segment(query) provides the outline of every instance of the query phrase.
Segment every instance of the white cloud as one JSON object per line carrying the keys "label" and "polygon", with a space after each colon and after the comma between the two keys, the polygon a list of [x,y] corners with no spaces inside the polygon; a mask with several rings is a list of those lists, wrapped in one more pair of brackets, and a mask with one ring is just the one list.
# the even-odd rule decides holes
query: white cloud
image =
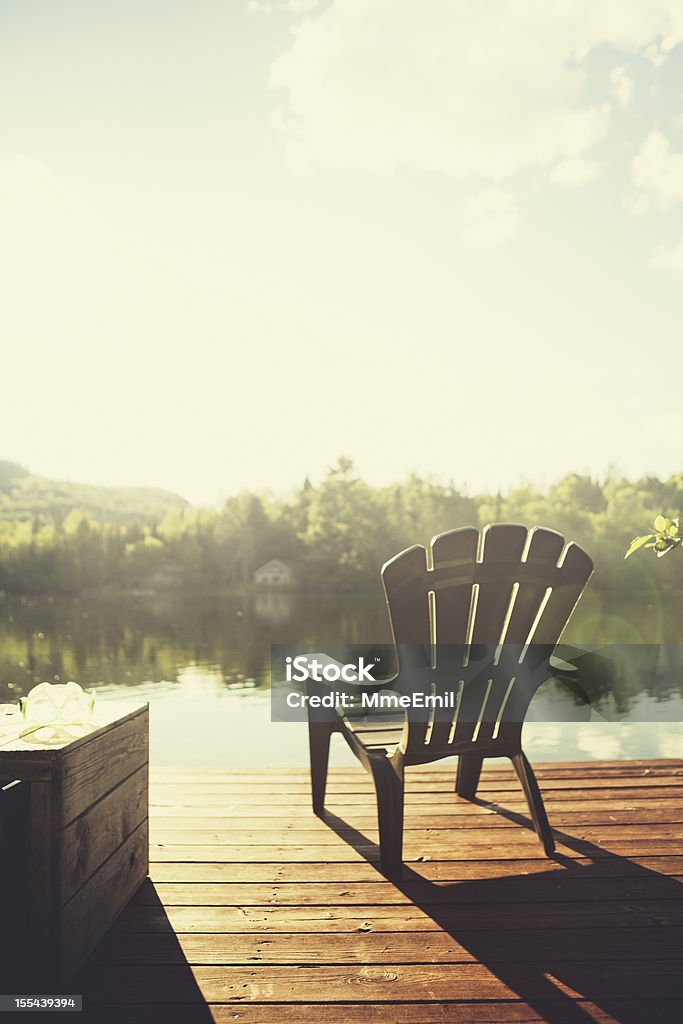
{"label": "white cloud", "polygon": [[683,201],[683,154],[672,152],[671,143],[660,131],[654,131],[649,134],[632,163],[632,179],[639,192],[631,207],[634,213],[643,213],[652,205],[663,211],[668,209],[674,203]]}
{"label": "white cloud", "polygon": [[625,196],[625,206],[634,215],[639,216],[645,213],[649,208],[649,199],[645,193],[638,193]]}
{"label": "white cloud", "polygon": [[519,208],[514,195],[499,188],[492,187],[470,197],[465,202],[463,208],[463,240],[471,246],[478,248],[490,248],[508,241],[517,234],[520,220]]}
{"label": "white cloud", "polygon": [[600,165],[595,161],[581,158],[561,160],[550,172],[549,177],[554,183],[570,187],[580,187],[596,177],[600,169]]}
{"label": "white cloud", "polygon": [[246,7],[247,14],[264,14],[268,15],[276,11],[283,11],[295,15],[300,15],[308,13],[314,10],[317,6],[319,0],[280,0],[279,4],[273,3],[268,0],[247,0]]}
{"label": "white cloud", "polygon": [[576,744],[579,749],[594,759],[605,760],[614,760],[623,755],[621,731],[626,728],[620,723],[616,730],[613,725],[612,728],[606,727],[603,722],[585,725],[577,730]]}
{"label": "white cloud", "polygon": [[628,107],[632,98],[633,92],[633,82],[623,66],[618,66],[611,71],[610,78],[612,93],[623,109]]}
{"label": "white cloud", "polygon": [[295,14],[300,14],[307,13],[313,10],[317,7],[318,0],[284,0],[281,7]]}
{"label": "white cloud", "polygon": [[650,266],[654,269],[667,271],[683,275],[683,242],[675,246],[662,246],[654,252],[650,260]]}
{"label": "white cloud", "polygon": [[679,757],[683,744],[683,725],[679,722],[667,728],[658,723],[658,734],[659,746],[658,755],[662,757]]}
{"label": "white cloud", "polygon": [[661,67],[665,62],[668,55],[657,42],[654,42],[646,47],[643,54],[649,59],[654,67],[657,68]]}
{"label": "white cloud", "polygon": [[268,15],[272,13],[273,9],[273,4],[269,3],[264,0],[247,0],[246,7],[247,14],[263,14]]}
{"label": "white cloud", "polygon": [[[271,84],[284,92],[281,116],[289,163],[296,168],[322,166],[389,173],[401,167],[439,171],[461,179],[476,176],[498,183],[526,168],[551,168],[566,160],[580,160],[607,132],[611,107],[605,100],[588,101],[583,91],[586,73],[580,61],[596,47],[608,46],[627,54],[644,52],[658,41],[650,59],[659,59],[683,39],[683,6],[676,0],[582,0],[528,4],[519,0],[492,0],[485,4],[460,4],[445,0],[416,5],[412,0],[336,0],[295,28],[290,46],[272,65]],[[619,90],[622,103],[627,91],[622,77]]]}

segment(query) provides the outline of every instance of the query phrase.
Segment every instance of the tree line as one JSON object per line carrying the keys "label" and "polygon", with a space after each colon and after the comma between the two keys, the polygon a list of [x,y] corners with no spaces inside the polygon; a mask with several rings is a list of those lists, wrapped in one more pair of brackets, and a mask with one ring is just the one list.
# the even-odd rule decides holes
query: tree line
{"label": "tree line", "polygon": [[398,483],[376,488],[359,478],[350,459],[340,458],[317,487],[307,481],[298,491],[282,499],[267,493],[242,492],[228,499],[220,510],[179,505],[135,522],[74,508],[63,514],[37,512],[28,517],[0,519],[0,591],[7,593],[76,593],[92,588],[239,588],[252,585],[254,570],[273,557],[290,565],[298,588],[325,587],[349,592],[376,582],[380,565],[408,545],[428,542],[433,534],[457,527],[500,521],[549,526],[585,547],[596,563],[595,584],[604,588],[649,585],[677,588],[680,575],[675,559],[658,563],[637,559],[623,560],[630,541],[660,515],[676,517],[683,502],[683,473],[663,481],[651,476],[634,482],[612,474],[601,482],[579,474],[566,475],[543,492],[530,484],[511,488],[506,493],[468,495],[451,485],[413,475]]}

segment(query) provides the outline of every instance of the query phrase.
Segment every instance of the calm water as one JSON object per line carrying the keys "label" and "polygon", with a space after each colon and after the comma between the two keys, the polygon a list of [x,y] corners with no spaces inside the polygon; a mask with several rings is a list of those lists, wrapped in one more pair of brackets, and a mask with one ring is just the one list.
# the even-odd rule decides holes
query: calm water
{"label": "calm water", "polygon": [[[13,701],[43,680],[74,680],[97,691],[98,702],[122,699],[147,699],[151,704],[152,760],[158,764],[233,766],[306,765],[307,751],[305,725],[270,722],[269,679],[270,644],[275,643],[313,644],[321,650],[333,643],[390,643],[390,634],[380,591],[360,596],[309,595],[269,592],[244,596],[187,598],[176,595],[95,599],[35,598],[9,599],[0,602],[0,703]],[[614,695],[597,705],[590,722],[561,721],[572,716],[573,702],[556,689],[538,693],[530,716],[545,719],[525,724],[525,746],[531,757],[540,760],[674,756],[683,755],[683,671],[663,693],[635,682],[616,695],[620,721],[603,721],[614,717]],[[619,595],[591,593],[584,598],[563,639],[570,644],[683,642],[681,622],[675,599],[661,600],[652,594],[626,603]],[[353,758],[341,741],[332,756],[336,763],[353,763]],[[548,708],[557,709],[557,721],[548,722]]]}

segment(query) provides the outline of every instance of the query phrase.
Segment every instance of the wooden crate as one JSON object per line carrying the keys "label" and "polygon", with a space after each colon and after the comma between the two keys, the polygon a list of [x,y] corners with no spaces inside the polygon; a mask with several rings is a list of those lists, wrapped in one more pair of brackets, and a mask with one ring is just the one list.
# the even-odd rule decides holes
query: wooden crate
{"label": "wooden crate", "polygon": [[148,704],[111,704],[99,709],[88,734],[74,740],[42,746],[37,734],[0,736],[0,786],[19,779],[22,785],[11,788],[13,821],[22,820],[22,812],[13,805],[24,801],[23,818],[28,835],[28,857],[19,868],[17,853],[26,836],[5,827],[3,857],[21,891],[20,900],[9,900],[10,889],[2,879],[6,895],[0,921],[4,965],[11,977],[3,979],[6,991],[17,991],[17,985],[59,985],[69,981],[148,874]]}

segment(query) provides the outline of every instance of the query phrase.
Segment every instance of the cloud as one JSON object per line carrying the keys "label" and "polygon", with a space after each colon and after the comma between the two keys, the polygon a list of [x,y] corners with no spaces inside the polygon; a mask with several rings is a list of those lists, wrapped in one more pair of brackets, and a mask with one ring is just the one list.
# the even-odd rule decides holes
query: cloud
{"label": "cloud", "polygon": [[278,3],[269,2],[269,0],[247,0],[246,7],[247,14],[264,14],[268,15],[276,11],[288,12],[293,15],[302,15],[310,12],[317,7],[318,0],[282,0]]}
{"label": "cloud", "polygon": [[653,253],[650,260],[650,266],[654,269],[662,270],[678,274],[683,275],[683,242],[674,246],[662,246]]}
{"label": "cloud", "polygon": [[550,180],[557,184],[575,188],[583,185],[596,177],[600,169],[600,164],[595,161],[581,158],[563,160],[552,168],[549,174]]}
{"label": "cloud", "polygon": [[617,760],[622,753],[622,733],[625,728],[620,722],[618,727],[606,728],[604,722],[590,723],[581,727],[577,732],[576,743],[578,749],[595,759],[604,760]]}
{"label": "cloud", "polygon": [[[336,0],[294,27],[291,44],[271,65],[271,84],[282,93],[281,121],[289,164],[298,170],[319,167],[361,170],[384,174],[403,168],[437,171],[462,180],[473,177],[499,184],[524,169],[550,169],[581,158],[607,134],[611,109],[606,97],[588,102],[584,90],[587,73],[581,62],[594,49],[606,46],[627,54],[646,52],[657,63],[683,38],[683,6],[676,0],[576,0],[571,5],[554,0],[541,4],[510,0],[492,0],[485,4],[462,4],[441,0],[419,5],[410,0]],[[626,98],[626,78],[619,76],[618,102]]]}
{"label": "cloud", "polygon": [[282,7],[287,10],[295,14],[300,14],[307,13],[317,8],[318,0],[283,0]]}
{"label": "cloud", "polygon": [[517,233],[520,220],[520,213],[516,198],[510,193],[495,186],[484,190],[468,198],[463,205],[463,240],[469,245],[476,248],[490,248],[511,240]]}
{"label": "cloud", "polygon": [[263,0],[247,0],[246,7],[247,13],[251,15],[256,14],[263,14],[268,15],[272,13],[274,8],[272,3],[266,2]]}
{"label": "cloud", "polygon": [[631,207],[633,213],[643,213],[652,206],[664,211],[677,202],[683,201],[683,154],[672,152],[671,143],[661,132],[656,130],[650,133],[641,146],[632,164],[632,180],[639,191]]}
{"label": "cloud", "polygon": [[668,54],[656,41],[652,43],[644,49],[644,54],[650,61],[655,68],[661,67],[666,61]]}
{"label": "cloud", "polygon": [[633,94],[633,82],[623,66],[618,66],[611,71],[610,78],[612,95],[616,98],[622,108],[626,109],[629,105]]}

